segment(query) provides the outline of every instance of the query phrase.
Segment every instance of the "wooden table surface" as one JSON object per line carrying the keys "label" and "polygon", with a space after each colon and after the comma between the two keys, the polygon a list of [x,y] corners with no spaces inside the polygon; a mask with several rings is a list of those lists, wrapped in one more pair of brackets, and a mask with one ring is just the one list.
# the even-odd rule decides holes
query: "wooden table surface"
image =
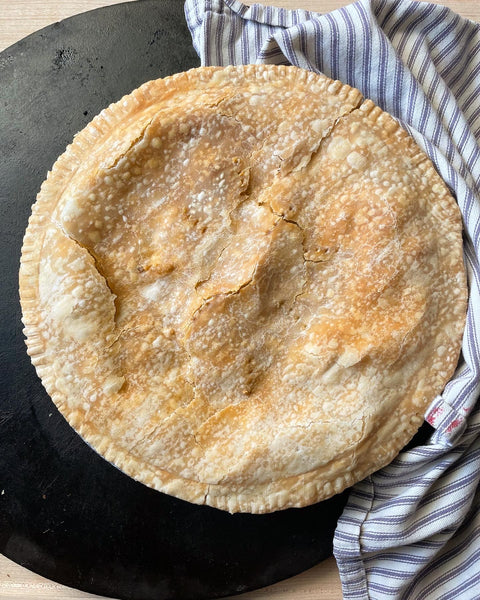
{"label": "wooden table surface", "polygon": [[[123,0],[0,0],[0,51],[29,34],[56,21],[92,9],[117,3]],[[234,597],[245,600],[341,600],[342,596],[340,582],[335,562],[333,557],[302,574],[269,587]],[[45,579],[19,566],[0,555],[0,600],[79,600],[100,597],[71,589]],[[291,8],[303,8],[322,12],[326,12],[347,4],[349,0],[263,0],[263,4],[267,4]],[[473,20],[480,21],[480,2],[469,0],[435,0],[436,4],[445,4],[460,14]]]}

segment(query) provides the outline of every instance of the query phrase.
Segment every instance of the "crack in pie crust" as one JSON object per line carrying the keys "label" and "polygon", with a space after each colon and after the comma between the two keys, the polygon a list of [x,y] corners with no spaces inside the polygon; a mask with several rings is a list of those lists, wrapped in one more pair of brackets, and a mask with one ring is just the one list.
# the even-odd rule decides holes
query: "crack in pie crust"
{"label": "crack in pie crust", "polygon": [[228,510],[258,513],[308,505],[331,496],[390,462],[418,429],[427,406],[451,378],[458,360],[465,316],[467,291],[462,252],[462,229],[459,208],[426,156],[395,120],[351,87],[294,67],[253,65],[223,68],[200,68],[148,83],[103,111],[81,132],[54,165],[36,200],[25,236],[20,269],[20,292],[28,351],[45,388],[69,423],[106,459],[145,485],[189,501]]}

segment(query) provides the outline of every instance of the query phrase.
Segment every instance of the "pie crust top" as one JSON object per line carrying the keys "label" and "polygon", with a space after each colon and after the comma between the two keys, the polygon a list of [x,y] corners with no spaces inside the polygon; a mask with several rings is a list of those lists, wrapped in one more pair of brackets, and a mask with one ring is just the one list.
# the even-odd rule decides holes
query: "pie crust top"
{"label": "pie crust top", "polygon": [[126,473],[149,486],[188,501],[227,510],[259,513],[308,505],[331,496],[390,462],[418,429],[428,404],[442,391],[457,365],[465,317],[467,289],[462,250],[462,224],[458,207],[430,161],[395,120],[349,86],[294,67],[251,65],[225,68],[200,68],[148,83],[103,111],[81,132],[54,165],[36,200],[25,236],[20,269],[20,292],[28,351],[45,388],[67,420],[92,447]]}

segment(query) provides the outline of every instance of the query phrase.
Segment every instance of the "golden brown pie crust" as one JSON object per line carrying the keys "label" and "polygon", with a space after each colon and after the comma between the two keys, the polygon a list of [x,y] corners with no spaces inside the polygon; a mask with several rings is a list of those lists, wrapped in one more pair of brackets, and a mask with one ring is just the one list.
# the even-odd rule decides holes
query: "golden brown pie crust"
{"label": "golden brown pie crust", "polygon": [[462,229],[459,209],[429,160],[394,119],[346,85],[294,67],[251,65],[225,68],[201,68],[147,83],[101,113],[81,132],[54,165],[36,200],[25,236],[20,269],[20,292],[28,351],[45,388],[69,423],[103,456],[132,477],[156,489],[192,502],[227,510],[259,513],[307,505],[331,496],[390,462],[416,431],[431,400],[442,391],[457,365],[465,315],[467,290],[462,251]]}

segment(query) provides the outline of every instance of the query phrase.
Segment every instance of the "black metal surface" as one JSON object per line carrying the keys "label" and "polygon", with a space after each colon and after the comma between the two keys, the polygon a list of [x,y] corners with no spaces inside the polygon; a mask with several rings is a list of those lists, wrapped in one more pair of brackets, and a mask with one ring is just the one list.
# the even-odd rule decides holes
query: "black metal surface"
{"label": "black metal surface", "polygon": [[49,27],[21,41],[0,54],[0,267],[1,271],[0,326],[0,553],[47,577],[73,587],[123,599],[145,600],[214,598],[270,584],[309,568],[330,554],[334,528],[345,501],[345,494],[311,507],[265,515],[231,515],[211,508],[192,505],[148,489],[115,469],[87,446],[66,423],[42,388],[26,353],[21,329],[17,277],[22,238],[36,193],[49,168],[73,137],[98,111],[145,81],[198,65],[184,21],[182,0],[142,0],[85,13]]}

